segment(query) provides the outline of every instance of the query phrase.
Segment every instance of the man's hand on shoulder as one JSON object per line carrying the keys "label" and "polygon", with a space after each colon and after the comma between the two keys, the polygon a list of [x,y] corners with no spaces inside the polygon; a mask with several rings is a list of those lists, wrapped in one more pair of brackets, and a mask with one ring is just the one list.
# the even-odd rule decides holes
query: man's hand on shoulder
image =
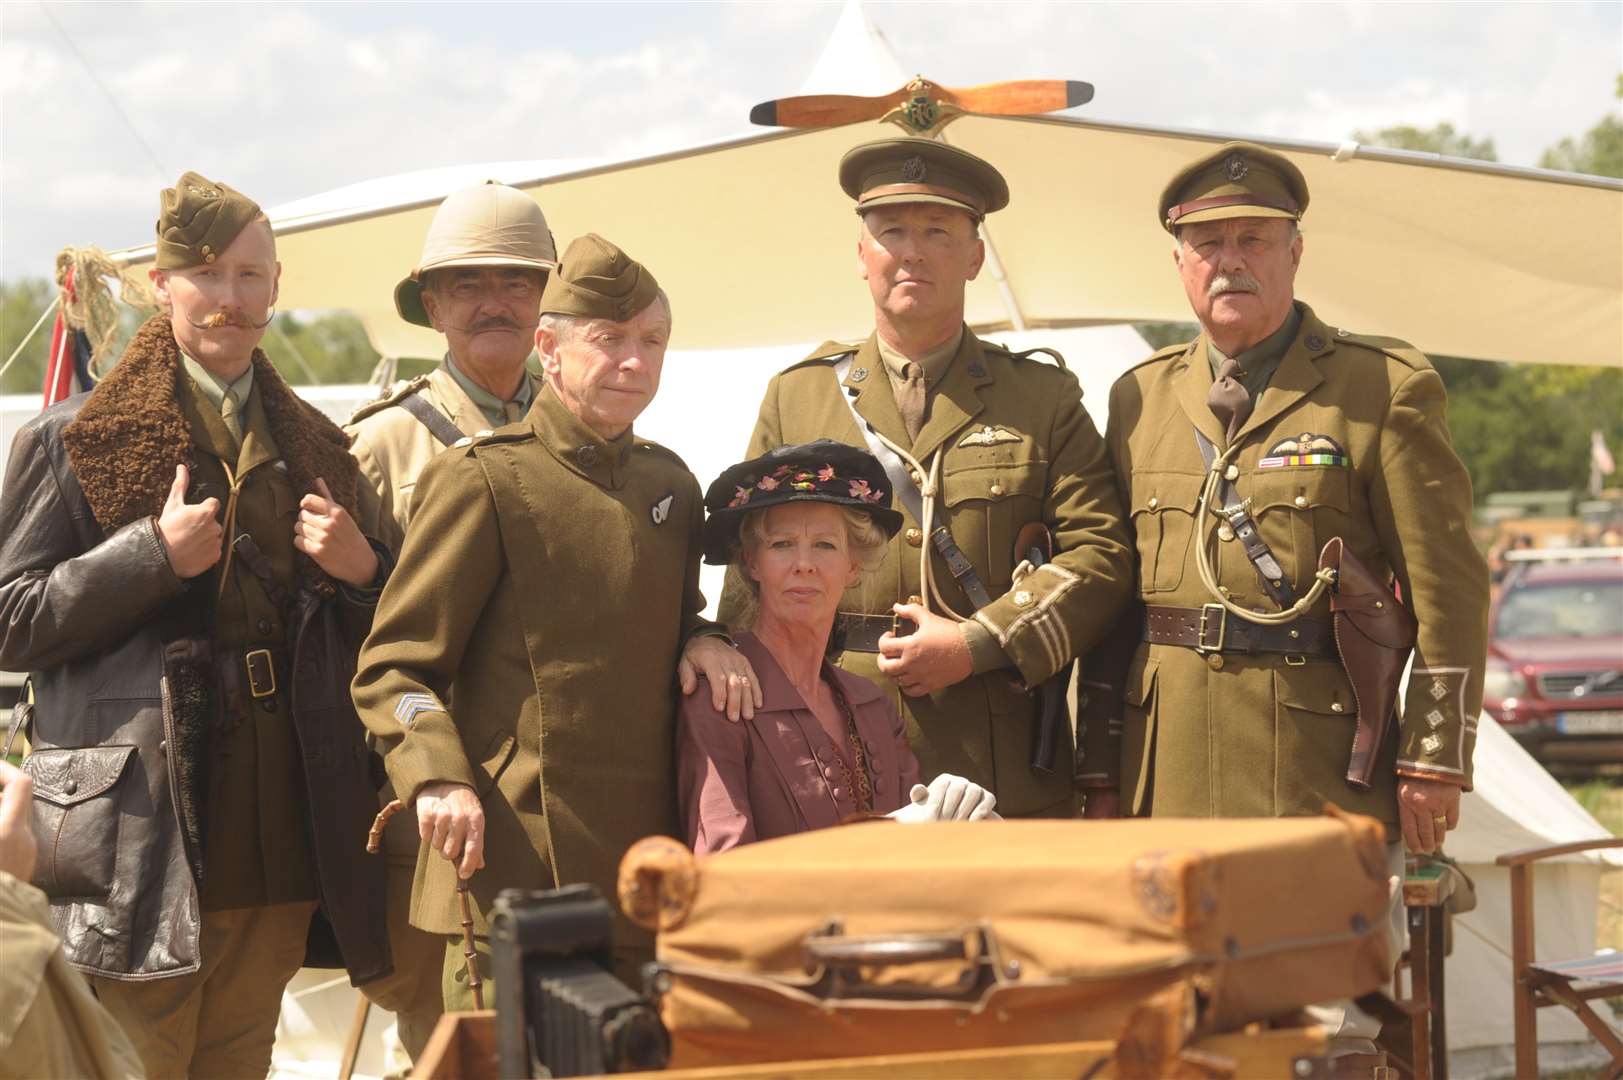
{"label": "man's hand on shoulder", "polygon": [[759,681],[748,659],[724,639],[711,635],[692,637],[687,644],[678,665],[678,678],[684,696],[696,693],[700,674],[708,681],[714,710],[725,713],[729,720],[751,719],[763,702]]}
{"label": "man's hand on shoulder", "polygon": [[477,870],[484,867],[483,851],[485,834],[485,821],[482,804],[473,789],[464,784],[449,782],[431,782],[420,787],[414,800],[421,840],[442,857],[456,864],[459,878],[469,878]]}
{"label": "man's hand on shoulder", "polygon": [[333,497],[324,480],[318,477],[315,482],[319,493],[306,494],[301,501],[299,514],[294,526],[294,546],[307,555],[329,576],[356,588],[366,588],[374,582],[378,567],[377,555],[352,517]]}
{"label": "man's hand on shoulder", "polygon": [[888,632],[879,638],[879,671],[896,681],[903,693],[915,697],[925,696],[961,682],[973,673],[973,658],[956,623],[915,604],[895,604],[893,611],[917,624],[918,629],[910,635],[899,638]]}
{"label": "man's hand on shoulder", "polygon": [[217,519],[219,508],[219,499],[210,497],[197,504],[189,504],[184,500],[189,484],[189,471],[186,465],[180,464],[162,510],[157,519],[157,527],[174,573],[182,580],[193,578],[212,568],[222,557],[223,530]]}
{"label": "man's hand on shoulder", "polygon": [[20,769],[0,758],[0,869],[25,882],[31,880],[37,856],[37,843],[31,829],[30,817],[33,785],[31,778]]}

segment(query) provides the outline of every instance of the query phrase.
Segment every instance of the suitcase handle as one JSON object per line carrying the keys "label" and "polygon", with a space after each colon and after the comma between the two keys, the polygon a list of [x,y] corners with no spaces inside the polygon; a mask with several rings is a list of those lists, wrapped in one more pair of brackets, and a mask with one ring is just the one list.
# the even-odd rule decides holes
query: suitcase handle
{"label": "suitcase handle", "polygon": [[935,961],[966,959],[964,938],[959,935],[898,934],[885,937],[849,937],[835,933],[808,935],[802,943],[810,964],[832,967],[883,966]]}
{"label": "suitcase handle", "polygon": [[[847,936],[838,920],[802,939],[807,974],[819,976],[811,991],[827,998],[876,997],[910,999],[947,999],[974,1000],[996,979],[989,932],[983,926],[955,933],[903,933],[869,936]],[[953,986],[876,982],[870,977],[873,969],[941,961],[963,963]],[[969,944],[971,933],[978,939],[978,948]]]}

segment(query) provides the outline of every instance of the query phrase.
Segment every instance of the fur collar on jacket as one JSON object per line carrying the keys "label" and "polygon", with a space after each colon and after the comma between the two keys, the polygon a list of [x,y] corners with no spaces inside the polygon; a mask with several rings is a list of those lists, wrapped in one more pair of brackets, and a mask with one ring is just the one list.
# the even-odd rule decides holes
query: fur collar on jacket
{"label": "fur collar on jacket", "polygon": [[[140,326],[111,373],[96,386],[62,435],[74,472],[99,526],[109,535],[128,523],[160,513],[179,463],[195,467],[199,452],[176,396],[181,357],[168,314],[158,314]],[[347,451],[349,437],[320,412],[297,397],[277,373],[261,349],[253,353],[254,392],[260,395],[271,430],[296,489],[302,493],[315,492],[315,477],[323,477],[335,497],[352,515],[356,512],[357,466]]]}

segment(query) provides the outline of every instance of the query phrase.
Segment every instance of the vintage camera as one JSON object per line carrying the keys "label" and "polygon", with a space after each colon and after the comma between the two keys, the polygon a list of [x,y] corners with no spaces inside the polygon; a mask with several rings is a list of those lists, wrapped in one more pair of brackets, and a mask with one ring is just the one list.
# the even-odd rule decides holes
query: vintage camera
{"label": "vintage camera", "polygon": [[669,1059],[670,1039],[653,1006],[610,974],[612,911],[597,888],[579,884],[548,891],[502,889],[494,902],[490,918],[493,976],[495,980],[499,1063],[503,1078],[567,1077],[664,1068]]}

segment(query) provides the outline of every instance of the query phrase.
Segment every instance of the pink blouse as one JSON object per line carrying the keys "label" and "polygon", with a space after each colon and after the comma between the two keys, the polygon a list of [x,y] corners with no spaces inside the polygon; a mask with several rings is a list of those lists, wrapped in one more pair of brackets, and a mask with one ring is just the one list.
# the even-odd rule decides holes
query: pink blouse
{"label": "pink blouse", "polygon": [[[854,792],[848,789],[839,750],[764,645],[750,633],[738,635],[738,647],[754,667],[765,700],[752,719],[734,722],[713,708],[707,686],[682,699],[677,732],[677,787],[688,842],[698,855],[718,852],[740,844],[832,826],[858,811]],[[837,680],[852,708],[872,773],[875,812],[887,813],[904,805],[920,774],[917,760],[906,742],[904,721],[878,685],[827,664],[823,673]]]}

